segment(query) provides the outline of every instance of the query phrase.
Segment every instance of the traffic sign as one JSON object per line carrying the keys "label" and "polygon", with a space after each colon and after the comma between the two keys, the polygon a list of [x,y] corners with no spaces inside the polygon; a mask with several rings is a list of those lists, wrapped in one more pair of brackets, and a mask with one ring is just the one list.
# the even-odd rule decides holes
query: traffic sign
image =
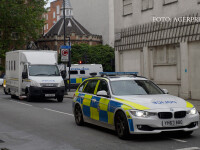
{"label": "traffic sign", "polygon": [[69,49],[61,49],[61,61],[64,62],[68,62],[69,60]]}
{"label": "traffic sign", "polygon": [[71,46],[67,46],[63,45],[62,47],[61,45],[61,62],[69,62],[69,51],[70,53],[69,49],[71,49]]}
{"label": "traffic sign", "polygon": [[71,46],[66,45],[68,46],[63,45],[62,47],[61,45],[61,49],[71,49]]}

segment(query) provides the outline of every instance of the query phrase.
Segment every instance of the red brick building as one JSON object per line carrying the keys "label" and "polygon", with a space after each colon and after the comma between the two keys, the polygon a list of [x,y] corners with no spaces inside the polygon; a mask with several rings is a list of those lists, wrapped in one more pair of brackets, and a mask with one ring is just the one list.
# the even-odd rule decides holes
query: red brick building
{"label": "red brick building", "polygon": [[44,13],[44,17],[46,20],[46,25],[44,27],[44,34],[48,32],[51,27],[60,19],[61,13],[61,9],[63,1],[64,0],[56,0],[50,3],[50,8],[49,6],[48,11],[45,15]]}

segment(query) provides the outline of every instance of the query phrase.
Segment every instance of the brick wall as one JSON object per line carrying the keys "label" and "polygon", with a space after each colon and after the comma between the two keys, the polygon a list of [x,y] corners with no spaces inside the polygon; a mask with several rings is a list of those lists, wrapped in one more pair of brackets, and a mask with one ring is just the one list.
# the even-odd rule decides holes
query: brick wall
{"label": "brick wall", "polygon": [[[57,0],[52,2],[51,3],[48,11],[45,15],[44,13],[44,16],[46,20],[46,25],[44,27],[44,33],[47,33],[52,26],[57,22],[57,18],[58,20],[61,14],[61,11],[60,10],[62,6],[63,0]],[[57,7],[59,7],[59,12],[57,12]]]}

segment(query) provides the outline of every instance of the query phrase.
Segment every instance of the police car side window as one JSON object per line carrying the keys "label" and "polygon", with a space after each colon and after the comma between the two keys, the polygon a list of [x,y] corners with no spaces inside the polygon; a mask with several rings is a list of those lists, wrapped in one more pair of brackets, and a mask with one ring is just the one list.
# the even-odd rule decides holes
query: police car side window
{"label": "police car side window", "polygon": [[83,90],[85,86],[87,83],[88,82],[84,82],[79,88],[79,92],[83,92]]}
{"label": "police car side window", "polygon": [[104,90],[105,91],[108,93],[109,92],[107,82],[105,80],[101,80],[99,84],[97,92],[100,91]]}
{"label": "police car side window", "polygon": [[90,80],[86,86],[83,92],[85,93],[94,94],[94,92],[96,85],[98,81],[99,80]]}

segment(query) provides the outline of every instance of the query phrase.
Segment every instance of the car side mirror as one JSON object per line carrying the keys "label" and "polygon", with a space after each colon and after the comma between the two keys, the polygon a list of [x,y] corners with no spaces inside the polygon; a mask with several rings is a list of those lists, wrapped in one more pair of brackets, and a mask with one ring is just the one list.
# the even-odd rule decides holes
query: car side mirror
{"label": "car side mirror", "polygon": [[167,89],[163,89],[163,91],[165,94],[169,94],[168,90]]}
{"label": "car side mirror", "polygon": [[100,91],[98,91],[97,94],[97,96],[101,96],[109,98],[107,97],[109,97],[108,93],[104,90]]}
{"label": "car side mirror", "polygon": [[26,72],[22,72],[22,78],[24,79],[28,78],[28,73]]}
{"label": "car side mirror", "polygon": [[65,79],[67,74],[66,75],[66,71],[64,70],[62,70],[61,73],[62,78]]}

